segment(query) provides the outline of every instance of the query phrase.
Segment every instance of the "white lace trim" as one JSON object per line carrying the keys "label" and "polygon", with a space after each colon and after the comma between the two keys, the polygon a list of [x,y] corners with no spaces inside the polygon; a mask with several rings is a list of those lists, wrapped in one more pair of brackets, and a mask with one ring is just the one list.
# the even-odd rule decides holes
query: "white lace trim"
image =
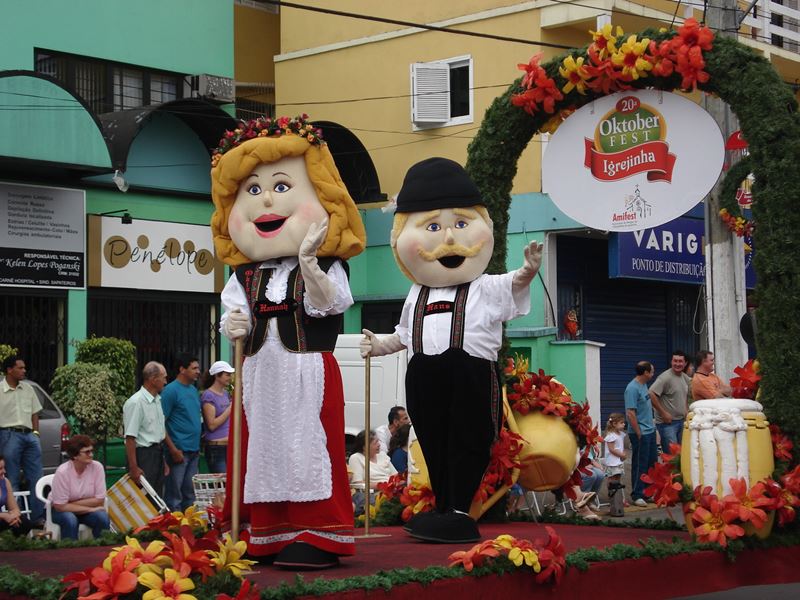
{"label": "white lace trim", "polygon": [[300,502],[320,500],[330,498],[332,494],[331,460],[327,450],[327,438],[320,419],[320,415],[324,394],[324,364],[319,353],[291,353],[285,350],[278,337],[272,332],[256,355],[248,358],[243,365],[243,404],[249,431],[247,471],[244,488],[244,501],[248,503],[289,501]]}
{"label": "white lace trim", "polygon": [[266,544],[291,540],[296,538],[304,534],[308,534],[323,538],[332,541],[345,544],[354,544],[354,535],[344,535],[316,530],[310,530],[306,530],[284,533],[267,536],[250,536],[250,543],[264,545]]}

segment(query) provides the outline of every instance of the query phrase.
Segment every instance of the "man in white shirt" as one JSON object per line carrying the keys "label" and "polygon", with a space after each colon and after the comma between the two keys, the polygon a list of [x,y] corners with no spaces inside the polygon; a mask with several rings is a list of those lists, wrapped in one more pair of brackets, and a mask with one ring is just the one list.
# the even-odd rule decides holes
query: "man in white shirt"
{"label": "man in white shirt", "polygon": [[388,454],[390,442],[392,437],[395,433],[402,425],[410,423],[407,411],[403,406],[393,406],[388,413],[388,424],[377,427],[375,433],[380,445],[380,452]]}
{"label": "man in white shirt", "polygon": [[500,384],[496,362],[501,343],[503,322],[528,313],[530,306],[530,285],[540,266],[542,246],[534,241],[525,247],[523,265],[514,272],[498,275],[484,274],[494,249],[493,225],[477,187],[459,164],[444,158],[430,158],[410,167],[398,197],[391,242],[399,268],[414,282],[394,334],[380,340],[367,329],[361,346],[362,355],[380,356],[408,348],[409,365],[406,380],[407,404],[426,462],[436,501],[436,512],[420,515],[406,526],[412,536],[429,542],[460,543],[476,541],[481,537],[475,522],[467,513],[489,461],[491,446],[502,423]]}

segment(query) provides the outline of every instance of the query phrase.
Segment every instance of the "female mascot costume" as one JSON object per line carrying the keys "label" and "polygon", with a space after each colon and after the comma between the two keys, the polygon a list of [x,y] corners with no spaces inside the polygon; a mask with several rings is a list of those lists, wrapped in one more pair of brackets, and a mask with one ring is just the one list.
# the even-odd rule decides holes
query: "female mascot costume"
{"label": "female mascot costume", "polygon": [[[226,134],[212,158],[212,196],[215,207],[211,225],[218,257],[236,270],[222,292],[221,330],[231,341],[243,337],[245,359],[241,373],[243,388],[242,440],[238,449],[229,444],[229,470],[235,450],[241,453],[243,480],[241,515],[249,553],[284,568],[322,568],[338,565],[338,557],[354,554],[352,507],[345,462],[343,395],[341,375],[333,354],[344,311],[353,304],[345,260],[363,251],[366,237],[361,218],[338,172],[320,131],[305,121],[306,115],[292,119],[258,119]],[[230,493],[224,515],[230,520]]]}

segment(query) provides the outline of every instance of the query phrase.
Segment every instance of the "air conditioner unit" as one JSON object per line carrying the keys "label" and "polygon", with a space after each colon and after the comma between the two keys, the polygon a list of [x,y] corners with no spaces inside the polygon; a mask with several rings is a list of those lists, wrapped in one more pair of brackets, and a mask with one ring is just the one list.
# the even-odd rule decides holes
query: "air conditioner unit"
{"label": "air conditioner unit", "polygon": [[233,103],[235,96],[233,78],[224,77],[205,74],[200,74],[193,78],[194,89],[199,97],[207,100],[219,103]]}

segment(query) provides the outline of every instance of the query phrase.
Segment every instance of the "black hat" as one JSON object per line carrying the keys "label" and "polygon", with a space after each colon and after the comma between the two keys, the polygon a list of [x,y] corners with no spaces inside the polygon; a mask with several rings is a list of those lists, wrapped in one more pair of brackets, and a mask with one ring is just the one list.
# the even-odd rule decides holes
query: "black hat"
{"label": "black hat", "polygon": [[398,195],[396,212],[403,213],[426,211],[437,209],[475,206],[484,204],[479,191],[462,166],[451,160],[440,157],[434,157],[422,161],[412,166],[407,172],[401,189]]}

